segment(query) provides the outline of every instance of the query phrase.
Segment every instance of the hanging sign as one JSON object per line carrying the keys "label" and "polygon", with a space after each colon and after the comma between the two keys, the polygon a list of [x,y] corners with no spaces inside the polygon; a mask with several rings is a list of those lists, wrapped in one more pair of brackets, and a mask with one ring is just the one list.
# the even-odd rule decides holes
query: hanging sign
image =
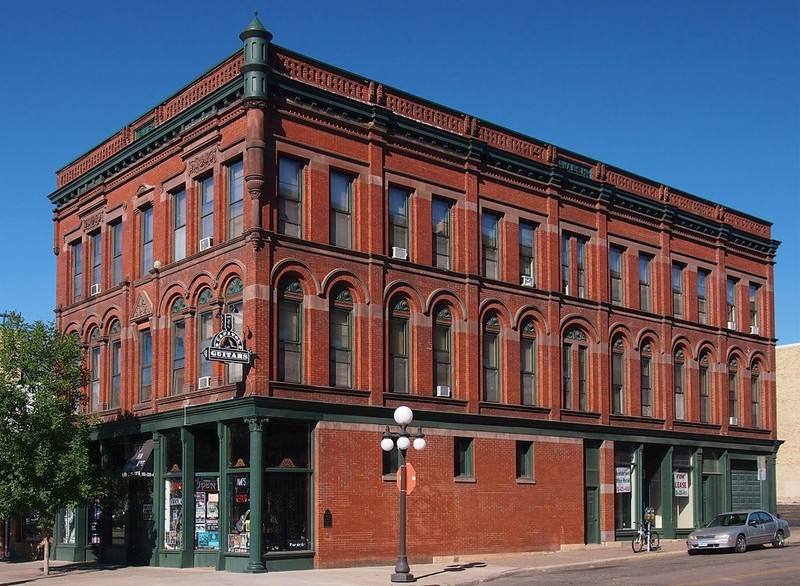
{"label": "hanging sign", "polygon": [[676,497],[689,497],[689,474],[686,472],[674,472],[674,488]]}
{"label": "hanging sign", "polygon": [[210,346],[202,351],[204,359],[226,363],[231,363],[250,364],[252,361],[252,353],[244,348],[244,344],[240,336],[234,331],[233,324],[233,315],[229,313],[220,316],[222,330],[212,338]]}

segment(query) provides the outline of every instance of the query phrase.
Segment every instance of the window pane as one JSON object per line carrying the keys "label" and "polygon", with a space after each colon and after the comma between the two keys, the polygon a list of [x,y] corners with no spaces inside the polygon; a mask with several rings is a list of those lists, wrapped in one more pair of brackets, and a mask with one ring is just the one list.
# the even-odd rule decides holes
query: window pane
{"label": "window pane", "polygon": [[242,234],[243,228],[243,220],[244,204],[243,200],[244,184],[243,162],[240,161],[230,166],[228,170],[228,195],[229,202],[228,217],[228,238],[234,238]]}
{"label": "window pane", "polygon": [[151,400],[152,372],[152,340],[150,330],[141,333],[140,342],[140,387],[139,402],[145,402]]}
{"label": "window pane", "polygon": [[395,187],[390,187],[389,192],[389,212],[390,234],[390,247],[400,247],[408,249],[407,232],[408,234],[408,205],[409,193],[405,190]]}
{"label": "window pane", "polygon": [[280,233],[296,237],[301,237],[301,212],[302,190],[302,164],[295,160],[281,157],[279,161],[279,198],[278,207],[279,211],[278,228]]}
{"label": "window pane", "polygon": [[213,237],[213,232],[214,192],[213,175],[202,181],[200,185],[200,227],[199,238],[202,239]]}

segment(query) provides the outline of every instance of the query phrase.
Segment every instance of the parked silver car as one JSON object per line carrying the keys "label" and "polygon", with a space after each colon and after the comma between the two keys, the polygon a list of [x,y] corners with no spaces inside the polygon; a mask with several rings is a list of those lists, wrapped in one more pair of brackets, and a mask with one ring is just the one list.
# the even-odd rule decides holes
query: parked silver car
{"label": "parked silver car", "polygon": [[765,544],[770,543],[774,547],[783,547],[785,539],[789,537],[791,533],[787,522],[763,510],[743,510],[722,513],[718,515],[704,527],[693,531],[688,537],[686,543],[690,555],[702,550],[731,549],[739,553],[746,551],[749,545]]}

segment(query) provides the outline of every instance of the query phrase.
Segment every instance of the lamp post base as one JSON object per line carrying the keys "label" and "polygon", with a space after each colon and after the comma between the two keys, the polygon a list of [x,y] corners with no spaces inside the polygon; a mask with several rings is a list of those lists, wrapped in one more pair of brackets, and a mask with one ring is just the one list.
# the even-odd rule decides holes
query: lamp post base
{"label": "lamp post base", "polygon": [[404,583],[415,582],[416,578],[411,573],[407,572],[394,572],[391,577],[391,582],[396,583]]}

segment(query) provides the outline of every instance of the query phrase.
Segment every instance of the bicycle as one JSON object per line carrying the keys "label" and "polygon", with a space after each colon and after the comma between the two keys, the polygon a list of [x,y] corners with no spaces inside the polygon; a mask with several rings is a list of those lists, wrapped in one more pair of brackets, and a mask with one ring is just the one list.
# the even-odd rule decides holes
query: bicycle
{"label": "bicycle", "polygon": [[637,533],[633,538],[631,543],[632,549],[636,554],[646,549],[648,551],[653,551],[660,548],[660,538],[659,534],[651,529],[651,524],[648,520],[642,523],[637,523],[639,526]]}

